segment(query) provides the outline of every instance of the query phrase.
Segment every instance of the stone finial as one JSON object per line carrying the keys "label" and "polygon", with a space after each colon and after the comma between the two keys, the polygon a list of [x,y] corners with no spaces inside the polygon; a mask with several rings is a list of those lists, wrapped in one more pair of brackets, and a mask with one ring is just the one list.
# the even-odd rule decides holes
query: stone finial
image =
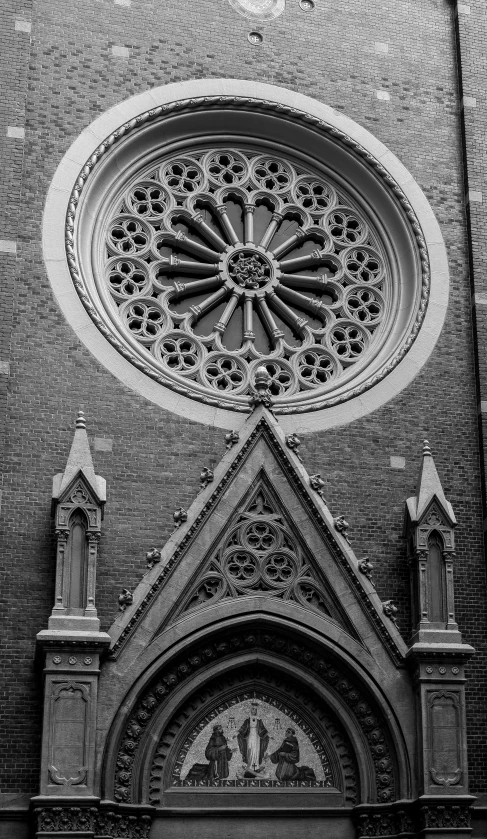
{"label": "stone finial", "polygon": [[81,473],[89,486],[95,493],[102,506],[106,499],[106,488],[104,479],[95,474],[86,427],[85,413],[80,409],[77,415],[73,440],[64,472],[54,477],[53,482],[53,499],[59,498],[72,481]]}
{"label": "stone finial", "polygon": [[76,423],[75,427],[78,429],[85,429],[86,427],[86,422],[84,412],[80,409],[77,416]]}
{"label": "stone finial", "polygon": [[270,389],[270,385],[272,380],[270,375],[265,366],[261,365],[255,370],[254,384],[255,388],[252,393],[250,401],[254,408],[259,404],[261,404],[270,409],[273,403],[272,396]]}
{"label": "stone finial", "polygon": [[255,386],[256,390],[260,393],[264,391],[268,390],[271,379],[270,375],[265,367],[266,366],[261,365],[256,369],[255,374]]}
{"label": "stone finial", "polygon": [[435,496],[440,505],[445,511],[451,520],[455,523],[455,519],[452,507],[445,497],[441,482],[436,468],[429,442],[424,439],[422,455],[422,461],[416,489],[416,501],[415,518],[419,519],[427,509]]}

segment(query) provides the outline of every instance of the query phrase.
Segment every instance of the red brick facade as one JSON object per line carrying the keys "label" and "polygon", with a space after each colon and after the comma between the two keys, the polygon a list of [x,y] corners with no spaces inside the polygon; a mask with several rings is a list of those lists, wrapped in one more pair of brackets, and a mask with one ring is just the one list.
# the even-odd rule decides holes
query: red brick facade
{"label": "red brick facade", "polygon": [[[412,384],[386,405],[363,418],[330,431],[302,435],[301,454],[309,474],[320,472],[326,483],[325,496],[334,515],[345,513],[357,556],[368,556],[374,565],[374,578],[381,600],[393,599],[399,608],[398,623],[405,641],[410,633],[409,575],[402,532],[404,502],[414,493],[423,438],[429,439],[444,489],[457,517],[455,576],[456,617],[465,641],[477,649],[467,671],[467,726],[471,793],[487,806],[487,595],[483,546],[483,461],[477,412],[485,397],[485,301],[479,301],[472,320],[472,292],[485,296],[484,206],[487,199],[483,51],[487,29],[484,4],[477,0],[456,20],[456,8],[445,0],[380,4],[367,0],[335,4],[316,0],[314,11],[302,11],[298,0],[287,0],[285,14],[258,27],[222,0],[134,0],[127,6],[108,0],[6,4],[0,13],[4,67],[0,147],[3,193],[1,239],[16,242],[17,254],[2,252],[3,319],[0,328],[0,361],[6,365],[0,379],[4,463],[2,493],[2,620],[1,787],[6,807],[14,798],[21,809],[38,790],[42,709],[41,671],[34,661],[36,633],[46,626],[53,602],[55,552],[50,511],[52,475],[64,469],[77,409],[85,410],[96,472],[107,478],[108,496],[97,570],[97,605],[103,631],[108,629],[118,612],[118,595],[124,586],[133,591],[146,571],[145,553],[153,544],[163,545],[172,531],[174,507],[188,508],[198,491],[200,468],[218,464],[224,452],[224,431],[184,419],[143,399],[112,376],[80,342],[57,307],[42,263],[41,228],[44,201],[56,167],[72,142],[95,117],[129,96],[166,83],[205,78],[238,78],[270,83],[316,98],[367,128],[401,160],[424,191],[440,224],[449,255],[451,293],[446,324],[431,358]],[[253,27],[264,33],[263,44],[254,47],[246,37]],[[484,189],[484,201],[465,202],[464,191]],[[25,139],[7,137],[7,126],[25,127]],[[476,107],[461,108],[461,96],[477,96]],[[391,456],[405,457],[405,469],[391,469]],[[113,55],[112,46],[128,47],[128,58]],[[31,32],[16,28],[16,20],[31,22]],[[377,99],[377,91],[388,91],[390,100]],[[113,445],[95,444],[95,438],[110,439]],[[388,44],[388,52],[377,52],[376,44]]]}

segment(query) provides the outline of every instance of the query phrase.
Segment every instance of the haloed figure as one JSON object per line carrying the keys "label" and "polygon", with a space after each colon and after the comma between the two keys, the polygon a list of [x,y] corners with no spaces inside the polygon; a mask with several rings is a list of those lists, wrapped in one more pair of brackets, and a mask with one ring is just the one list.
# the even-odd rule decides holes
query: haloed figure
{"label": "haloed figure", "polygon": [[266,728],[262,720],[258,718],[258,703],[251,703],[251,715],[244,722],[240,728],[238,734],[238,745],[244,762],[250,770],[256,771],[262,765],[269,741],[269,736]]}
{"label": "haloed figure", "polygon": [[213,727],[213,731],[205,751],[205,756],[209,763],[208,776],[209,780],[225,779],[229,774],[229,761],[232,756],[232,750],[228,747],[226,738],[223,732],[222,726],[217,724]]}

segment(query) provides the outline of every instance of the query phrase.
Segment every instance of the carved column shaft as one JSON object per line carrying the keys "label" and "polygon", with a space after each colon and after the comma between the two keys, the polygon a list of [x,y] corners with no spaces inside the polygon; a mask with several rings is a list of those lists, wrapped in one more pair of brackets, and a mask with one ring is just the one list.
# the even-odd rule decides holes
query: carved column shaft
{"label": "carved column shaft", "polygon": [[85,613],[96,612],[95,605],[96,571],[98,544],[100,540],[100,532],[88,532],[87,536],[88,548],[87,588],[87,599]]}
{"label": "carved column shaft", "polygon": [[65,572],[66,551],[69,534],[69,530],[56,530],[57,543],[56,554],[56,582],[54,610],[64,610],[67,599]]}
{"label": "carved column shaft", "polygon": [[455,617],[454,592],[454,576],[453,578],[454,569],[453,562],[455,558],[455,552],[444,552],[443,557],[445,562],[446,572],[446,585],[447,607],[447,628],[457,629]]}

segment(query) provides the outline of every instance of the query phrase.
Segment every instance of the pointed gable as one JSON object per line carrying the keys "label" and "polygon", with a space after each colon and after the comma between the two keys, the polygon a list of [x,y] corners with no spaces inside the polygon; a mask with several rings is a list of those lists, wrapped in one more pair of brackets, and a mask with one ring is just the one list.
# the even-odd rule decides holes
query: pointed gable
{"label": "pointed gable", "polygon": [[[294,440],[289,443],[271,412],[261,402],[255,409],[240,432],[238,442],[227,450],[214,472],[214,480],[202,489],[188,511],[178,511],[176,529],[162,550],[160,560],[146,574],[134,593],[133,602],[111,627],[112,654],[117,656],[126,645],[132,642],[142,650],[170,625],[200,610],[218,608],[225,600],[245,603],[252,609],[274,608],[280,602],[290,615],[306,621],[305,614],[319,616],[324,623],[340,625],[349,638],[361,639],[362,645],[375,648],[382,645],[397,663],[401,661],[406,649],[396,626],[383,614],[382,605],[372,583],[358,568],[359,564],[344,533],[340,532],[320,492],[316,490],[299,457]],[[265,543],[250,545],[249,538],[258,537],[251,528],[261,520],[268,528],[262,536],[273,535],[277,542],[264,551]],[[284,580],[279,590],[277,565],[292,576],[292,581]],[[239,563],[244,578],[237,579]],[[231,557],[235,558],[231,571],[229,561]]]}
{"label": "pointed gable", "polygon": [[[103,505],[106,500],[106,482],[102,477],[95,474],[86,428],[84,413],[80,410],[77,417],[75,431],[70,451],[64,472],[53,476],[53,500],[58,502],[68,497],[75,503],[72,495],[80,494],[80,501],[82,501],[82,494],[88,492],[85,503]],[[88,497],[93,492],[93,497]]]}
{"label": "pointed gable", "polygon": [[273,489],[268,476],[263,467],[230,519],[217,546],[212,547],[197,569],[187,595],[182,597],[168,617],[168,623],[186,613],[214,605],[219,602],[254,595],[272,597],[295,604],[339,623],[347,632],[358,638],[355,628],[341,606],[320,567],[300,537],[299,529]]}
{"label": "pointed gable", "polygon": [[452,526],[456,526],[456,520],[452,506],[445,496],[428,441],[424,441],[421,466],[416,488],[416,496],[410,497],[407,501],[407,510],[412,522],[417,522],[424,518],[435,501],[435,509],[430,512],[441,517],[446,516],[448,524]]}

